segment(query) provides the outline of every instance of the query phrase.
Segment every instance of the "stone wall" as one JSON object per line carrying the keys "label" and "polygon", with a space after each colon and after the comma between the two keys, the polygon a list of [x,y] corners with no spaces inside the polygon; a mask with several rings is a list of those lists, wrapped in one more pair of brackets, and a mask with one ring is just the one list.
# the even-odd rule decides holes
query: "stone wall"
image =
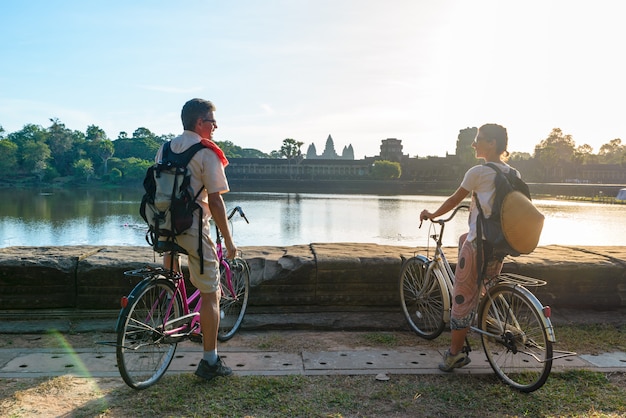
{"label": "stone wall", "polygon": [[[245,247],[241,249],[251,268],[250,307],[263,311],[315,312],[325,310],[393,309],[399,306],[398,286],[401,257],[410,257],[417,253],[426,254],[426,249],[422,248],[356,243],[315,243],[286,247]],[[158,264],[159,260],[149,247],[68,246],[64,247],[10,247],[0,249],[0,310],[61,309],[101,310],[118,309],[120,296],[128,294],[139,279],[125,276],[124,271]],[[532,290],[544,304],[560,308],[578,308],[604,310],[626,307],[626,247],[584,247],[547,246],[538,248],[532,255],[506,259],[504,270],[545,280],[547,285]],[[456,248],[449,248],[447,253],[450,263],[456,263]]]}

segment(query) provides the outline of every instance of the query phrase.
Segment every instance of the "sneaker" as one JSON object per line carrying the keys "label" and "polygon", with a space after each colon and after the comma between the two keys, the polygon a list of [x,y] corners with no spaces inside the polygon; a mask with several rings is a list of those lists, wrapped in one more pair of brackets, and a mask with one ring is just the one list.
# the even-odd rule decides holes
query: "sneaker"
{"label": "sneaker", "polygon": [[461,351],[456,355],[451,355],[449,349],[445,351],[443,358],[443,362],[438,365],[439,369],[446,372],[450,372],[455,368],[463,367],[470,363],[471,361],[467,354]]}
{"label": "sneaker", "polygon": [[232,374],[232,369],[227,366],[222,362],[221,358],[218,357],[218,360],[216,364],[211,367],[206,360],[202,359],[199,364],[197,370],[195,371],[195,375],[208,381],[218,376],[228,376]]}

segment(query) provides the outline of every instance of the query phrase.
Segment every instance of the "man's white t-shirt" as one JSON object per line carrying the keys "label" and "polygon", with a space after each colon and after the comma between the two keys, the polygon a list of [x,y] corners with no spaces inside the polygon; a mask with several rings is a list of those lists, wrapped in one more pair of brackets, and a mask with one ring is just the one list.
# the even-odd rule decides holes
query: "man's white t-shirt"
{"label": "man's white t-shirt", "polygon": [[[485,217],[489,217],[492,211],[492,207],[495,195],[495,181],[496,171],[491,167],[484,165],[478,165],[471,168],[466,172],[463,180],[460,186],[472,194],[472,201],[470,207],[470,215],[468,220],[469,230],[467,240],[472,242],[476,237],[476,222],[478,214],[478,209],[472,192],[476,192],[483,212]],[[507,163],[493,163],[504,173],[508,173],[511,168]]]}

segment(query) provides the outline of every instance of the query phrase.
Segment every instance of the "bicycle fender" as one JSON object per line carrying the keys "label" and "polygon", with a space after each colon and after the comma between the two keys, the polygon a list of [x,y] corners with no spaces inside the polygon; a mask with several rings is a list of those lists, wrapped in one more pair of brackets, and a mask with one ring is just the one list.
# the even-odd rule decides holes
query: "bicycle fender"
{"label": "bicycle fender", "polygon": [[443,306],[444,322],[449,325],[451,318],[451,309],[452,305],[451,298],[451,293],[452,289],[449,289],[446,283],[444,272],[441,270],[442,266],[437,262],[432,262],[429,266],[429,271],[432,270],[435,276],[439,282],[440,287],[444,290],[442,297]]}
{"label": "bicycle fender", "polygon": [[116,333],[122,332],[123,325],[127,316],[128,306],[131,306],[135,298],[144,291],[144,290],[150,283],[158,277],[155,276],[146,278],[141,281],[135,286],[127,297],[128,301],[127,306],[121,309],[116,323],[115,330]]}
{"label": "bicycle fender", "polygon": [[404,259],[403,257],[403,261],[409,260],[412,259],[417,259],[421,261],[427,265],[431,263],[432,261],[432,260],[423,255],[419,254],[416,255],[407,259]]}
{"label": "bicycle fender", "polygon": [[554,329],[551,323],[551,319],[544,316],[543,311],[543,306],[536,296],[533,293],[523,286],[519,285],[510,285],[527,297],[537,311],[541,313],[540,317],[544,328],[547,334],[548,340],[553,343],[556,343],[556,339]]}

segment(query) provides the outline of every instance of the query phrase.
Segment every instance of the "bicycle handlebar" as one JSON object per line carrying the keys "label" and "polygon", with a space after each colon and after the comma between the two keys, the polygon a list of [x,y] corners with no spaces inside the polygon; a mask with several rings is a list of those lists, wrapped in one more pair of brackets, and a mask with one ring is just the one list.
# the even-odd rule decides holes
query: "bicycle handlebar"
{"label": "bicycle handlebar", "polygon": [[470,206],[466,204],[462,204],[462,205],[457,206],[449,217],[445,219],[439,219],[434,222],[442,223],[445,223],[451,220],[456,214],[460,209],[469,209]]}
{"label": "bicycle handlebar", "polygon": [[249,225],[249,222],[241,207],[239,206],[235,206],[237,207],[233,208],[228,216],[229,221],[232,218],[236,212],[239,213],[240,217],[242,217]]}
{"label": "bicycle handlebar", "polygon": [[[470,207],[469,205],[465,204],[461,204],[455,208],[449,217],[444,219],[431,219],[431,222],[436,223],[440,225],[442,225],[452,219],[460,209],[469,209]],[[421,228],[423,221],[424,220],[420,220],[420,223],[419,228]]]}
{"label": "bicycle handlebar", "polygon": [[[235,213],[238,213],[240,217],[242,217],[249,225],[249,221],[247,218],[245,214],[240,206],[235,206],[237,207],[233,208],[227,216],[228,221],[229,220],[233,217]],[[216,237],[216,244],[222,245],[221,244],[221,238],[222,240],[221,234],[217,225],[216,223],[215,225]]]}

